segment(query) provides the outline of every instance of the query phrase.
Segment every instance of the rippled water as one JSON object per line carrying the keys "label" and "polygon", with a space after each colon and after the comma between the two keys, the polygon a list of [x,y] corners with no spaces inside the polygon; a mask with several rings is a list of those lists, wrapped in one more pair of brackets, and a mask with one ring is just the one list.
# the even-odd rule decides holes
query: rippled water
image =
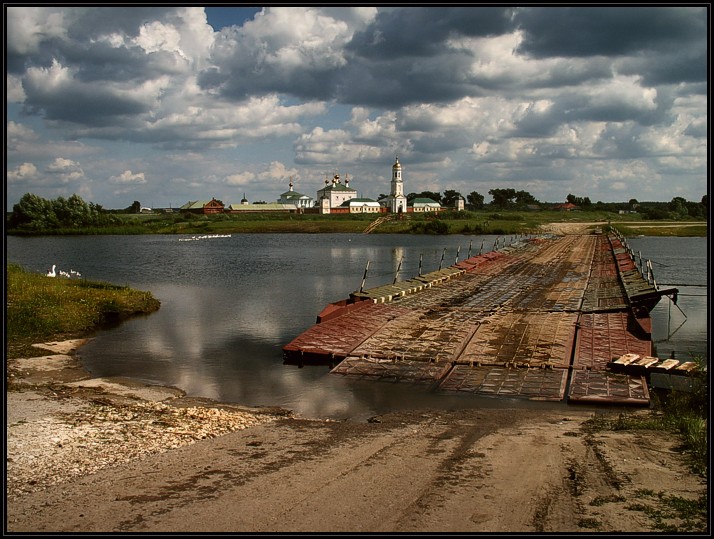
{"label": "rippled water", "polygon": [[679,292],[676,305],[669,298],[662,298],[651,314],[653,322],[653,339],[658,357],[674,357],[684,360],[696,355],[708,359],[708,246],[705,238],[640,237],[627,239],[629,245],[636,255],[635,260],[639,263],[640,255],[643,261],[651,260],[655,281],[660,289],[677,288]]}
{"label": "rippled water", "polygon": [[[314,323],[317,315],[327,303],[343,299],[362,285],[366,263],[370,262],[365,287],[391,283],[398,269],[401,280],[446,266],[482,250],[491,251],[497,236],[429,236],[334,234],[235,234],[230,237],[180,241],[178,236],[85,236],[79,237],[7,238],[7,259],[42,274],[54,263],[59,269],[80,271],[83,277],[148,290],[163,303],[159,311],[100,333],[80,351],[83,362],[94,376],[120,376],[181,388],[186,394],[253,406],[282,406],[309,417],[356,418],[396,409],[420,408],[503,407],[503,400],[485,397],[437,395],[420,386],[348,379],[328,374],[327,367],[299,368],[282,364],[282,347]],[[675,284],[682,292],[675,308],[664,298],[652,313],[659,356],[707,351],[706,238],[632,238],[629,246],[652,260],[658,285]],[[533,407],[547,404],[516,400],[507,404]]]}

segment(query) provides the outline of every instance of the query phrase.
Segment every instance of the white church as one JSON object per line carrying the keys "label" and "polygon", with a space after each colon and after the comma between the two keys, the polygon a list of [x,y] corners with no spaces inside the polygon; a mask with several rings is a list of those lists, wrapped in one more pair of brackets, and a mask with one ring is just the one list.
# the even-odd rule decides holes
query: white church
{"label": "white church", "polygon": [[294,191],[293,177],[290,177],[289,190],[281,194],[277,202],[280,204],[293,204],[298,210],[313,207],[313,199],[307,195]]}
{"label": "white church", "polygon": [[440,203],[431,199],[417,198],[408,203],[404,188],[404,184],[401,164],[397,155],[392,168],[390,187],[390,194],[379,201],[358,197],[358,191],[350,186],[349,176],[345,174],[344,183],[338,172],[332,178],[326,177],[324,187],[318,190],[314,204],[311,197],[294,191],[292,176],[290,179],[289,190],[281,194],[278,203],[285,205],[294,205],[298,211],[310,210],[322,214],[355,213],[393,213],[398,214],[415,212],[416,213],[435,211],[443,209]]}

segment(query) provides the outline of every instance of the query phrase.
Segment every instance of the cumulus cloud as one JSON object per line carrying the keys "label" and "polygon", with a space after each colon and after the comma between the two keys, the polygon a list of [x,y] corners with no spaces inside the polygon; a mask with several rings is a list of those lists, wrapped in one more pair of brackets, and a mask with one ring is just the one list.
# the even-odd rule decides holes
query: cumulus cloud
{"label": "cumulus cloud", "polygon": [[268,169],[258,174],[258,178],[262,180],[286,180],[292,176],[297,176],[299,171],[295,168],[287,168],[284,163],[278,161],[274,161],[269,164]]}
{"label": "cumulus cloud", "polygon": [[143,172],[139,173],[134,173],[129,170],[127,170],[116,176],[111,176],[108,180],[112,183],[125,185],[129,185],[146,184],[145,174]]}
{"label": "cumulus cloud", "polygon": [[70,159],[58,157],[46,168],[47,172],[56,176],[64,183],[69,183],[67,182],[78,180],[84,177],[84,172],[78,163]]}
{"label": "cumulus cloud", "polygon": [[8,121],[6,128],[6,147],[7,151],[17,151],[21,144],[37,141],[39,138],[36,132],[29,127],[13,121]]}
{"label": "cumulus cloud", "polygon": [[[258,198],[275,199],[271,186],[292,175],[307,186],[319,187],[324,170],[351,169],[379,193],[395,154],[411,166],[411,178],[422,185],[467,189],[489,178],[531,186],[539,199],[560,193],[560,187],[587,177],[603,198],[620,192],[608,186],[621,181],[627,188],[671,191],[665,178],[675,178],[698,199],[706,188],[708,63],[707,11],[705,7],[609,6],[570,7],[552,6],[286,6],[264,7],[251,18],[236,25],[208,25],[207,8],[174,6],[90,7],[14,6],[7,8],[7,181],[15,186],[24,181],[91,183],[86,177],[113,179],[102,184],[148,189],[158,198],[176,195],[197,199],[203,187],[250,188]],[[118,152],[146,172],[115,175],[118,160],[79,158],[88,153],[111,156]],[[663,181],[649,184],[632,176],[616,179],[610,172],[627,168],[633,159],[643,165],[631,170]],[[598,169],[596,160],[609,160]]]}
{"label": "cumulus cloud", "polygon": [[233,174],[226,177],[226,181],[225,182],[227,185],[240,187],[249,185],[256,178],[256,174],[249,172],[243,172],[241,173]]}
{"label": "cumulus cloud", "polygon": [[31,163],[23,163],[14,169],[7,172],[6,176],[8,182],[17,183],[28,183],[39,178],[37,167]]}

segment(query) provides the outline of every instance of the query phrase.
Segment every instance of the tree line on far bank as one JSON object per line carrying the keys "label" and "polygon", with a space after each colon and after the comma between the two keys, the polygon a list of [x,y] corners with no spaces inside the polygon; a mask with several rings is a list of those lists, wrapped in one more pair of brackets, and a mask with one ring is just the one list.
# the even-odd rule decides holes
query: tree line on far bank
{"label": "tree line on far bank", "polygon": [[[138,200],[124,210],[106,210],[101,205],[84,201],[77,193],[67,198],[61,197],[49,200],[27,192],[15,206],[6,221],[8,232],[39,233],[58,230],[76,230],[89,228],[122,226],[127,223],[118,215],[140,213],[141,206]],[[639,202],[634,199],[620,203],[591,202],[587,197],[583,198],[568,194],[566,201],[582,211],[618,212],[623,211],[638,213],[644,219],[657,220],[708,219],[708,198],[705,194],[699,202],[693,202],[677,196],[669,202]],[[484,203],[484,196],[474,191],[466,197],[465,209],[470,211],[489,210],[531,211],[553,209],[557,204],[539,202],[528,192],[511,189],[493,189],[488,192],[494,198],[490,204]],[[455,190],[445,190],[443,194],[429,191],[407,194],[408,202],[418,198],[430,198],[445,207],[454,207],[456,201],[463,196]]]}
{"label": "tree line on far bank", "polygon": [[[615,202],[607,203],[599,201],[594,203],[587,197],[579,197],[569,193],[566,198],[566,202],[583,211],[600,211],[617,213],[622,211],[639,213],[644,219],[661,220],[673,220],[693,218],[698,219],[707,219],[708,213],[708,195],[704,195],[700,202],[688,201],[681,197],[674,197],[670,202],[640,202],[635,199],[631,199],[627,202]],[[485,203],[485,196],[475,191],[469,193],[465,198],[460,192],[453,190],[445,190],[442,196],[439,192],[427,191],[407,194],[407,201],[410,202],[417,198],[429,198],[446,207],[453,207],[459,198],[465,199],[465,209],[473,211],[492,209],[497,210],[540,210],[555,209],[563,203],[544,203],[537,200],[533,195],[526,191],[517,191],[511,188],[505,189],[490,189],[487,193],[493,197],[491,203]],[[380,195],[379,200],[388,196]]]}

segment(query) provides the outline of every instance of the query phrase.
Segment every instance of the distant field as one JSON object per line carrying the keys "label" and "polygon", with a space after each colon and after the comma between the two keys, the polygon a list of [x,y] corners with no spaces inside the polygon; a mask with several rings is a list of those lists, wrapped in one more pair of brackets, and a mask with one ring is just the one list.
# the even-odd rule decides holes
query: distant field
{"label": "distant field", "polygon": [[[479,211],[444,212],[437,216],[433,214],[411,214],[380,224],[370,233],[502,235],[542,232],[545,228],[555,230],[559,224],[564,226],[582,223],[597,223],[603,225],[610,223],[625,235],[688,236],[707,236],[707,221],[659,221],[643,220],[636,214],[620,214],[604,211],[577,211],[565,213],[561,211],[503,211],[483,210]],[[216,215],[162,214],[119,214],[120,222],[109,227],[92,227],[77,229],[57,229],[31,232],[44,235],[149,234],[210,234],[253,233],[363,233],[380,215],[334,215],[271,213],[266,212],[237,215],[225,214]]]}
{"label": "distant field", "polygon": [[700,237],[704,237],[708,236],[708,224],[705,222],[678,223],[666,222],[654,222],[647,221],[643,222],[629,222],[613,223],[621,233],[627,236],[635,236],[639,235],[652,236]]}

